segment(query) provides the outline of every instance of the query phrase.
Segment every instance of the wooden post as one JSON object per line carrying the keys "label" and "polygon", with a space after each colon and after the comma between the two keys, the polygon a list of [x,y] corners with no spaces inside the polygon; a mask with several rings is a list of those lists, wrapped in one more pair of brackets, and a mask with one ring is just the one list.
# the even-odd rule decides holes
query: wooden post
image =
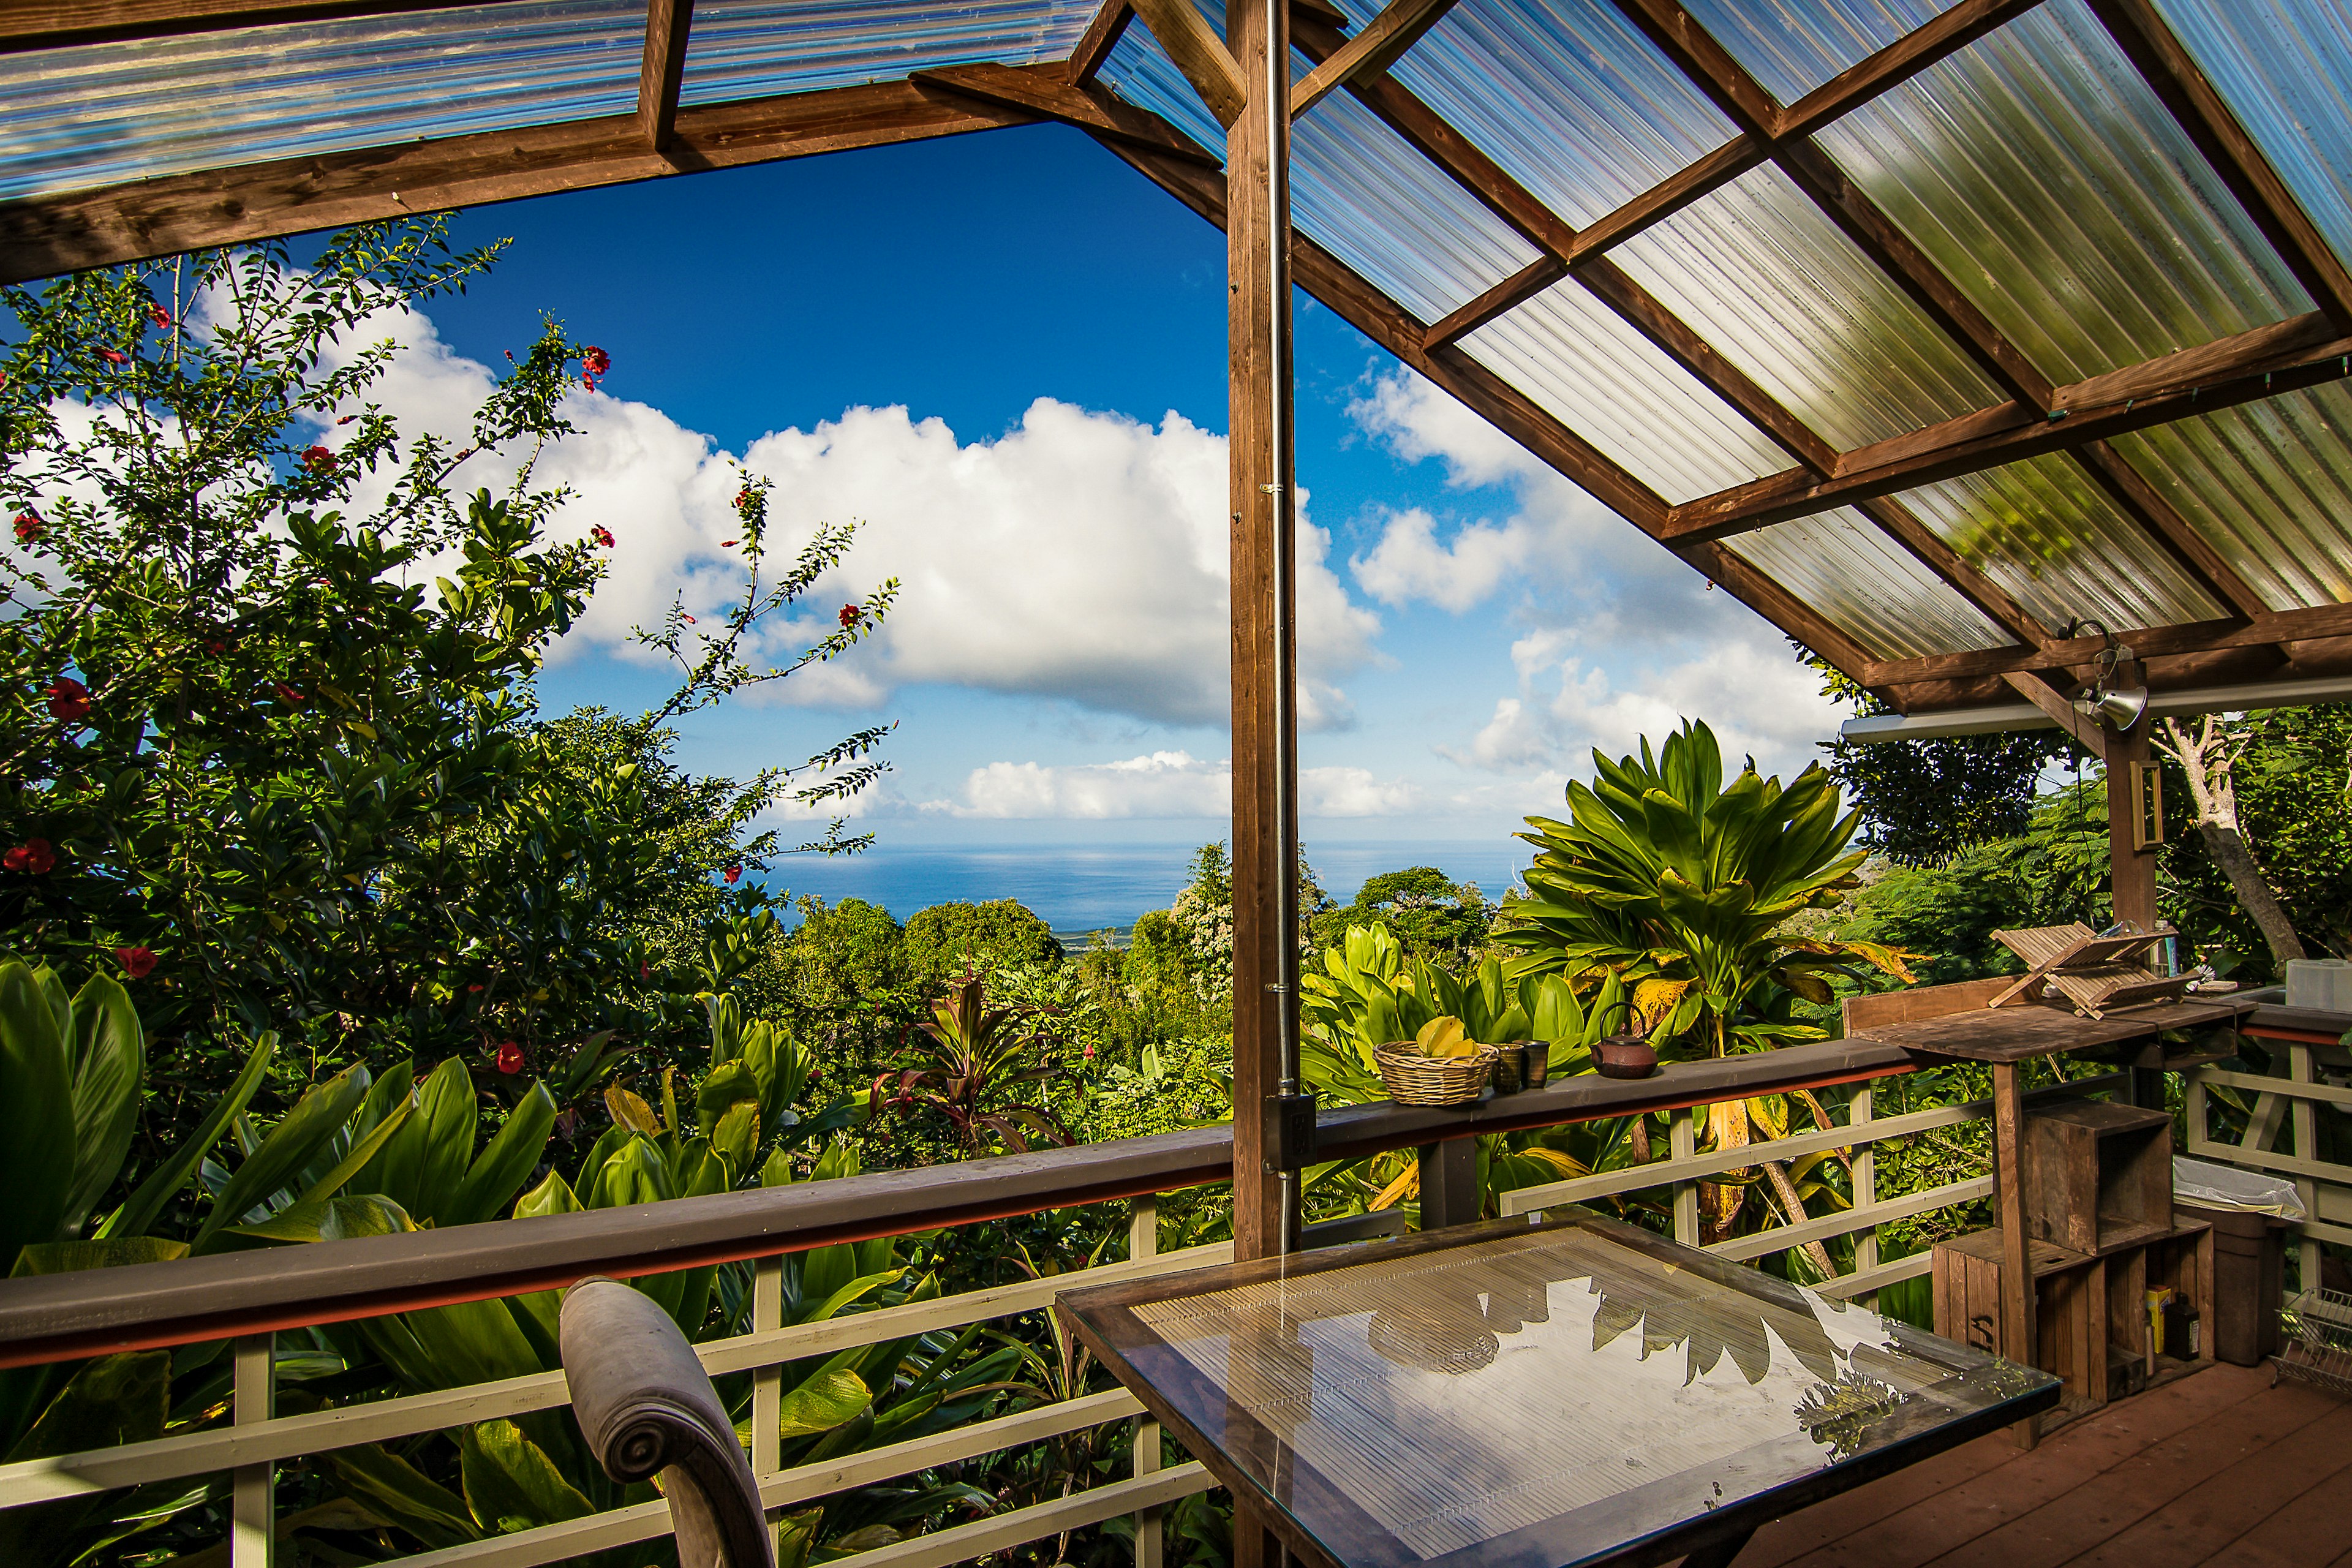
{"label": "wooden post", "polygon": [[[2031,1270],[2031,1245],[2025,1221],[2021,1173],[2022,1106],[2016,1063],[1996,1062],[1991,1064],[1995,1157],[1995,1195],[2002,1236],[2001,1331],[2005,1359],[2028,1367],[2036,1362],[2035,1285]],[[2028,1417],[2012,1427],[2018,1447],[2032,1448],[2037,1436],[2036,1417]]]}
{"label": "wooden post", "polygon": [[1297,827],[1295,721],[1289,693],[1293,634],[1290,574],[1295,485],[1292,448],[1288,192],[1288,16],[1282,0],[1228,0],[1227,41],[1249,92],[1245,108],[1230,130],[1227,147],[1229,316],[1234,952],[1234,1241],[1238,1259],[1272,1256],[1283,1248],[1281,1184],[1268,1169],[1267,1101],[1281,1085],[1283,1043],[1296,1021],[1296,990],[1287,989],[1295,965]]}
{"label": "wooden post", "polygon": [[[230,1568],[269,1568],[274,1560],[274,1462],[239,1466],[232,1471]],[[236,1339],[232,1351],[232,1424],[239,1427],[270,1421],[274,1414],[274,1334],[266,1333]]]}

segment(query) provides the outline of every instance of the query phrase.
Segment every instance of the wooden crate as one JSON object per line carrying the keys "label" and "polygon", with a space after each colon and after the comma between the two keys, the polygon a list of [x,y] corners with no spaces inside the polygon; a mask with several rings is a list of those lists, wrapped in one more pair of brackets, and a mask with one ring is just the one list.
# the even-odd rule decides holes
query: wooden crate
{"label": "wooden crate", "polygon": [[[2063,1380],[2069,1394],[2104,1400],[2106,1330],[2105,1294],[2098,1259],[2037,1239],[2028,1245],[2036,1289],[2036,1345],[2031,1362]],[[2011,1360],[2023,1360],[2005,1343],[2000,1298],[2003,1270],[2001,1231],[1990,1228],[1935,1245],[1931,1255],[1935,1331],[1938,1335]]]}
{"label": "wooden crate", "polygon": [[2029,1235],[2073,1252],[2103,1255],[2171,1233],[2171,1122],[2168,1112],[2100,1101],[2082,1101],[2030,1111],[2025,1118],[2021,1149],[2024,1209]]}

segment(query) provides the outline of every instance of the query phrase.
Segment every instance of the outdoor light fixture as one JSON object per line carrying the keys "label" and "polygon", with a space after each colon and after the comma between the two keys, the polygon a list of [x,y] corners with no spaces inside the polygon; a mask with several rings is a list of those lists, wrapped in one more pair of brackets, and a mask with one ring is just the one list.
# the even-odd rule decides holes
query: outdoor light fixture
{"label": "outdoor light fixture", "polygon": [[2103,720],[2118,734],[2127,733],[2138,722],[2149,704],[2149,693],[2143,679],[2137,679],[2128,686],[2120,684],[2116,677],[2119,665],[2128,662],[2137,669],[2136,656],[2099,622],[2081,621],[2069,629],[2069,636],[2095,629],[2106,641],[2097,658],[2097,672],[2094,681],[2073,699],[2072,707],[2084,716]]}

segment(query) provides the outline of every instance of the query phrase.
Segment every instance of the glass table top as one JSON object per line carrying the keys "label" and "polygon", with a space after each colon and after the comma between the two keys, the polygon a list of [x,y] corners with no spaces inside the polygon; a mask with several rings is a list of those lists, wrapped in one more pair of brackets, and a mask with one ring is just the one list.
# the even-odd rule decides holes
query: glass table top
{"label": "glass table top", "polygon": [[1658,1557],[1674,1542],[1721,1538],[2054,1405],[2058,1381],[1583,1210],[1560,1210],[1423,1236],[1067,1291],[1057,1303],[1107,1366],[1228,1486],[1243,1486],[1280,1512],[1274,1524],[1297,1552],[1330,1568],[1554,1568]]}

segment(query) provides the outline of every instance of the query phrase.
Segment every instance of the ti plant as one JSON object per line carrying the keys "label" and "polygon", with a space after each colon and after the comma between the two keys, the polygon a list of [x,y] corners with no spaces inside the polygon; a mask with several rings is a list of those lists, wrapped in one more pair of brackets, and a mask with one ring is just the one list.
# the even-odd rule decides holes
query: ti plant
{"label": "ti plant", "polygon": [[988,1007],[981,977],[970,973],[932,1006],[932,1017],[917,1024],[919,1064],[883,1073],[876,1079],[869,1095],[870,1110],[929,1109],[947,1120],[960,1150],[968,1156],[990,1153],[995,1141],[1016,1152],[1027,1152],[1032,1137],[1067,1146],[1075,1140],[1050,1110],[1019,1100],[1022,1089],[1059,1077],[1062,1069],[1047,1056],[1045,1037],[1028,1026],[1043,1010],[1026,1006]]}

